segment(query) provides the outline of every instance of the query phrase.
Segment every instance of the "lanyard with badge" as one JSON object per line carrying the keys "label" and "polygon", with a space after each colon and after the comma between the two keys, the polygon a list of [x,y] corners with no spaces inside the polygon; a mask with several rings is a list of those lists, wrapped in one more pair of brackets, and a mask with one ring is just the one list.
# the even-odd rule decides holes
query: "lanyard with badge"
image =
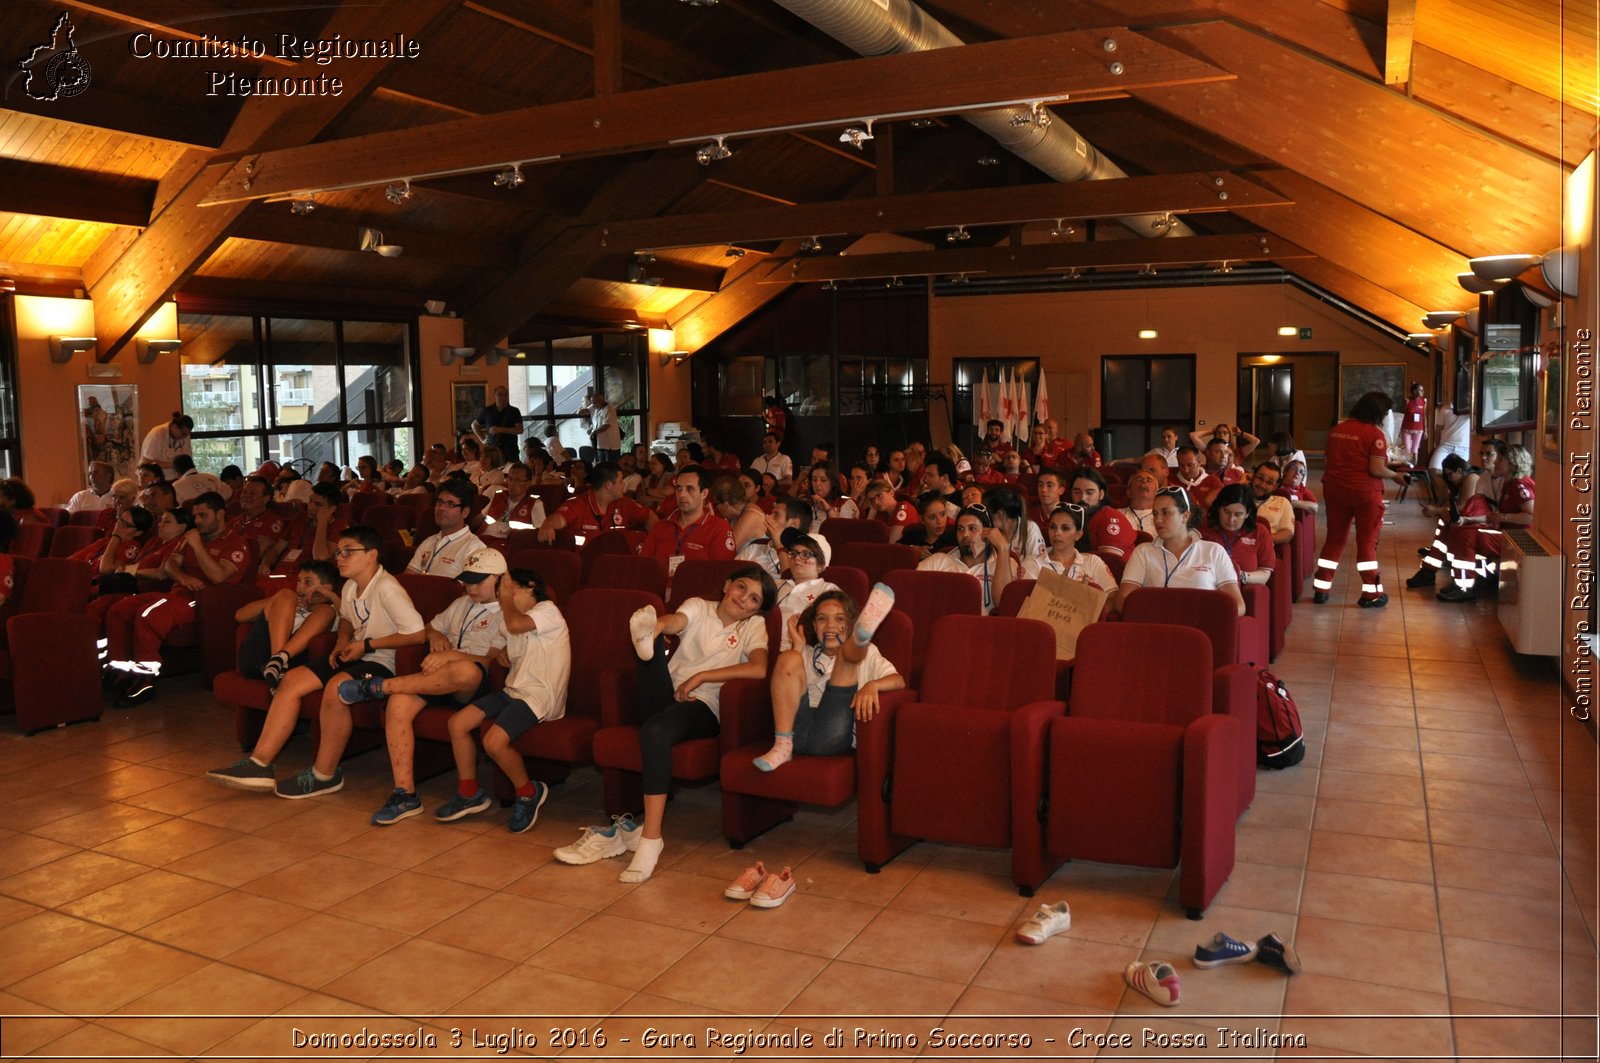
{"label": "lanyard with badge", "polygon": [[456,640],[457,649],[462,649],[468,631],[476,619],[488,611],[489,606],[485,605],[475,611],[469,611],[459,628]]}
{"label": "lanyard with badge", "polygon": [[668,561],[668,574],[669,580],[684,560],[684,543],[686,538],[705,524],[709,517],[703,516],[700,520],[686,527],[680,526],[677,521],[673,521],[673,530],[675,538],[675,553]]}
{"label": "lanyard with badge", "polygon": [[1168,553],[1165,544],[1158,547],[1161,554],[1164,571],[1163,587],[1170,587],[1171,579],[1182,571],[1184,564],[1196,545],[1192,541],[1184,553],[1179,556],[1175,567],[1169,567],[1167,559]]}
{"label": "lanyard with badge", "polygon": [[439,541],[431,552],[425,557],[423,571],[425,575],[430,572],[432,563],[440,557],[451,543],[464,536],[467,532],[464,528],[463,531]]}

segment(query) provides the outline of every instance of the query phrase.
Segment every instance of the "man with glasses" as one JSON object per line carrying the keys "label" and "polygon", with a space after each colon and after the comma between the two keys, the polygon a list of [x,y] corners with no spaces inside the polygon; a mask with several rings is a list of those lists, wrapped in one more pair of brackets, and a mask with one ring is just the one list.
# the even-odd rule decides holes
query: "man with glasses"
{"label": "man with glasses", "polygon": [[531,471],[525,463],[518,461],[511,464],[506,475],[506,490],[496,494],[485,509],[484,516],[483,535],[501,540],[507,539],[513,530],[525,530],[537,528],[544,523],[546,516],[542,500],[531,493],[532,477]]}
{"label": "man with glasses", "polygon": [[[426,641],[424,624],[403,586],[379,565],[380,534],[370,526],[358,525],[343,532],[333,556],[343,582],[340,598],[338,633],[332,653],[285,672],[274,694],[260,735],[250,756],[233,765],[207,772],[207,778],[227,787],[265,792],[274,790],[287,798],[301,798],[342,789],[343,777],[336,764],[353,728],[349,706],[339,699],[339,684],[354,679],[394,676],[396,648]],[[294,731],[303,697],[321,690],[322,749],[338,748],[326,773],[313,766],[278,785],[273,762]]]}
{"label": "man with glasses", "polygon": [[641,549],[643,556],[659,557],[668,564],[669,578],[683,560],[730,560],[735,553],[732,529],[724,519],[709,511],[707,504],[709,494],[701,467],[692,464],[678,470],[674,487],[679,512],[671,519],[658,521],[652,528]]}
{"label": "man with glasses", "polygon": [[447,480],[438,490],[434,511],[438,531],[418,545],[406,569],[413,573],[442,576],[453,579],[460,573],[467,559],[486,545],[468,528],[466,522],[477,497],[477,491],[471,481],[458,476]]}

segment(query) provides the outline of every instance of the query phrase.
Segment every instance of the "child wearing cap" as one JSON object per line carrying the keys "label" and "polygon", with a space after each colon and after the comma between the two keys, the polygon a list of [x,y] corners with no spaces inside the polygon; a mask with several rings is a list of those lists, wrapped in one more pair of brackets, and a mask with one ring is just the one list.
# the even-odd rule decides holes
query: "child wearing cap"
{"label": "child wearing cap", "polygon": [[805,534],[797,528],[786,528],[781,535],[782,553],[788,577],[778,583],[778,602],[782,634],[780,650],[790,650],[790,620],[798,616],[825,593],[840,590],[836,585],[822,578],[821,573],[831,562],[831,544],[819,533]]}
{"label": "child wearing cap", "polygon": [[346,705],[368,700],[386,700],[384,717],[386,740],[395,787],[387,802],[370,818],[373,825],[390,825],[420,813],[423,807],[415,789],[413,724],[417,715],[430,702],[459,708],[490,692],[489,668],[506,643],[496,579],[507,571],[502,553],[487,547],[470,556],[457,578],[465,592],[430,621],[427,631],[428,654],[417,673],[390,678],[375,676],[349,679],[340,685],[337,696]]}
{"label": "child wearing cap", "polygon": [[516,568],[481,585],[494,588],[498,607],[498,633],[511,669],[502,691],[481,692],[449,719],[448,728],[458,773],[458,795],[435,812],[437,821],[448,822],[488,810],[493,800],[477,781],[477,747],[472,737],[486,719],[493,722],[483,733],[483,748],[516,789],[508,826],[511,833],[523,833],[533,826],[550,790],[545,783],[529,779],[522,756],[511,744],[538,723],[563,717],[571,668],[570,640],[567,623],[535,572]]}

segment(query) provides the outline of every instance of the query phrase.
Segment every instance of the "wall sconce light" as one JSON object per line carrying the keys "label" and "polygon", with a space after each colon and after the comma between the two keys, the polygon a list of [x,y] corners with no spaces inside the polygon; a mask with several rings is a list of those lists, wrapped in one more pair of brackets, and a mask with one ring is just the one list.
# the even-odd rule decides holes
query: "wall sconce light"
{"label": "wall sconce light", "polygon": [[394,258],[403,253],[403,246],[384,242],[382,231],[369,227],[361,227],[359,231],[359,249],[364,252],[372,252],[386,258]]}
{"label": "wall sconce light", "polygon": [[667,352],[663,352],[660,356],[660,366],[664,368],[670,365],[675,366],[681,365],[689,356],[687,351],[678,350]]}
{"label": "wall sconce light", "polygon": [[47,342],[51,361],[58,364],[65,364],[77,353],[93,350],[97,344],[97,337],[67,337],[50,335]]}
{"label": "wall sconce light", "polygon": [[1542,257],[1541,272],[1546,283],[1561,296],[1568,298],[1576,298],[1579,291],[1580,257],[1577,246],[1569,246],[1554,249]]}
{"label": "wall sconce light", "polygon": [[1506,280],[1486,280],[1470,270],[1456,274],[1456,278],[1459,285],[1468,292],[1479,295],[1491,293],[1504,286]]}
{"label": "wall sconce light", "polygon": [[1505,254],[1479,257],[1468,260],[1468,265],[1474,275],[1483,280],[1504,283],[1542,261],[1542,256],[1529,254]]}
{"label": "wall sconce light", "polygon": [[1421,319],[1423,324],[1430,329],[1439,329],[1453,324],[1466,316],[1464,311],[1452,310],[1440,310],[1426,312]]}
{"label": "wall sconce light", "polygon": [[1421,348],[1427,348],[1432,346],[1436,338],[1435,334],[1431,332],[1414,332],[1407,334],[1406,341],[1406,345]]}
{"label": "wall sconce light", "polygon": [[1157,329],[1147,328],[1139,330],[1137,334],[1139,339],[1153,339],[1158,337],[1158,333]]}
{"label": "wall sconce light", "polygon": [[1298,336],[1299,332],[1298,327],[1286,325],[1277,328],[1276,334],[1281,337],[1286,337],[1293,338]]}
{"label": "wall sconce light", "polygon": [[136,342],[137,348],[137,360],[142,364],[149,364],[154,362],[158,355],[176,352],[181,347],[181,341],[174,339],[154,339],[138,338]]}
{"label": "wall sconce light", "polygon": [[488,366],[497,366],[508,359],[521,353],[520,351],[513,349],[496,347],[487,352],[484,361]]}
{"label": "wall sconce light", "polygon": [[446,345],[440,347],[440,359],[441,365],[448,366],[454,364],[457,360],[469,359],[476,353],[474,347],[454,347]]}

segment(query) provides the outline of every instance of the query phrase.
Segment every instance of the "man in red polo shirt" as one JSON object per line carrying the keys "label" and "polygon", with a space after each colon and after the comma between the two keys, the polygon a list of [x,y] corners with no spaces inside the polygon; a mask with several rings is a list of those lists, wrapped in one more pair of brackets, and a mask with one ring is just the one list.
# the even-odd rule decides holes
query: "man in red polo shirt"
{"label": "man in red polo shirt", "polygon": [[273,487],[264,477],[253,475],[246,478],[240,494],[241,513],[230,529],[252,548],[260,573],[271,573],[279,558],[288,548],[286,521],[270,508]]}
{"label": "man in red polo shirt", "polygon": [[726,520],[712,513],[707,505],[709,494],[700,465],[689,465],[678,469],[675,492],[679,512],[671,519],[659,521],[651,530],[641,550],[644,556],[658,557],[667,562],[671,574],[682,560],[725,560],[734,558],[734,543],[732,531]]}
{"label": "man in red polo shirt", "polygon": [[648,529],[658,522],[655,514],[623,494],[621,468],[614,462],[601,462],[594,466],[589,476],[590,490],[571,498],[539,526],[537,534],[541,542],[552,543],[559,528],[571,528],[575,535],[588,540],[606,531],[615,529],[634,530]]}

